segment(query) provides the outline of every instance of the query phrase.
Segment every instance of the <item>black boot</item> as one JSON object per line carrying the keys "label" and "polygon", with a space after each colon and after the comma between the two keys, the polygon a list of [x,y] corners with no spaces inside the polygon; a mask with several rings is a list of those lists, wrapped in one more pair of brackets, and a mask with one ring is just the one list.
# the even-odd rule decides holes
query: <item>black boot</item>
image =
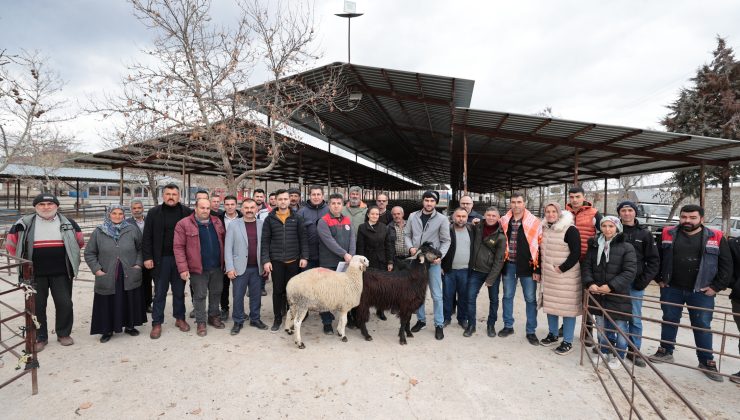
{"label": "black boot", "polygon": [[476,330],[475,325],[474,323],[468,323],[468,325],[463,334],[464,337],[471,337]]}

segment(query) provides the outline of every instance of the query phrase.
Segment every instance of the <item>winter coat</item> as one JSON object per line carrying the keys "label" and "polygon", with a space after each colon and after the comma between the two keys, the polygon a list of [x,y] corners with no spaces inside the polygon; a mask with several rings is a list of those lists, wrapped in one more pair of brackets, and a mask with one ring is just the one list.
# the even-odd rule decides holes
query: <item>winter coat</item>
{"label": "winter coat", "polygon": [[303,223],[307,236],[309,260],[319,260],[319,238],[317,230],[317,221],[329,212],[329,208],[325,201],[322,201],[317,207],[307,200],[304,205],[297,211],[297,215],[303,218]]}
{"label": "winter coat", "polygon": [[366,221],[367,205],[362,201],[358,207],[350,207],[348,202],[343,208],[341,214],[349,217],[351,221],[351,228],[356,238],[359,226],[363,224]]}
{"label": "winter coat", "polygon": [[[202,274],[203,270],[199,228],[194,216],[196,215],[193,214],[179,221],[176,225],[173,244],[173,251],[177,267],[178,273],[187,271],[191,274]],[[222,270],[224,266],[224,248],[225,230],[218,216],[210,215],[210,222],[214,227],[217,235],[220,249],[219,259],[221,263]]]}
{"label": "winter coat", "polygon": [[[155,278],[159,275],[159,271],[161,267],[162,251],[164,240],[164,217],[162,209],[163,204],[152,208],[147,213],[145,220],[145,225],[143,233],[142,250],[142,254],[144,261],[153,260],[154,264],[153,275]],[[188,216],[192,214],[193,210],[177,202],[177,207],[180,213],[180,219]]]}
{"label": "winter coat", "polygon": [[101,276],[95,275],[94,292],[101,295],[115,295],[115,286],[118,264],[119,260],[123,269],[124,281],[124,291],[132,290],[141,286],[143,265],[142,250],[142,233],[135,224],[126,226],[121,232],[117,242],[111,237],[103,232],[99,226],[94,230],[85,249],[84,256],[85,261],[94,275],[99,269],[105,273]]}
{"label": "winter coat", "polygon": [[[582,265],[581,275],[583,287],[587,289],[593,284],[600,286],[607,284],[611,290],[610,294],[593,294],[594,299],[608,311],[617,311],[628,315],[619,314],[611,312],[609,314],[614,320],[631,320],[632,306],[631,299],[612,295],[615,294],[628,295],[636,272],[636,257],[634,249],[631,244],[625,242],[623,234],[619,233],[612,239],[609,249],[609,262],[606,264],[606,259],[603,255],[600,262],[597,266],[598,243],[596,238],[589,239],[587,253]],[[591,313],[598,316],[603,314],[597,309],[590,309]]]}
{"label": "winter coat", "polygon": [[[448,272],[452,270],[452,265],[455,255],[457,247],[455,229],[454,224],[450,226],[450,240],[451,238],[450,246],[447,253],[443,259],[442,258],[441,266],[444,272]],[[475,239],[472,225],[466,225],[465,228],[470,238],[470,248],[469,252],[470,256],[468,264],[468,268],[473,266]]]}
{"label": "winter coat", "polygon": [[376,223],[373,227],[368,223],[363,223],[358,229],[358,233],[356,245],[356,255],[360,255],[364,256],[369,260],[371,268],[382,270],[387,270],[387,265],[393,263],[394,251],[394,244],[391,239],[391,235],[388,234],[388,227],[382,223]]}
{"label": "winter coat", "polygon": [[276,213],[278,209],[274,208],[266,218],[263,225],[260,258],[260,264],[263,265],[268,262],[287,262],[302,259],[308,260],[309,256],[308,247],[307,236],[303,219],[292,210],[284,223],[277,217]]}
{"label": "winter coat", "polygon": [[657,275],[660,269],[660,256],[653,235],[646,227],[641,225],[635,219],[634,229],[626,225],[623,234],[625,237],[625,241],[633,245],[636,253],[637,271],[632,287],[635,290],[644,290]]}
{"label": "winter coat", "polygon": [[418,248],[426,242],[430,242],[435,249],[439,250],[443,258],[447,253],[450,245],[449,220],[435,210],[433,210],[430,217],[424,226],[421,219],[422,209],[410,214],[404,230],[405,243],[407,250],[411,248]]}
{"label": "winter coat", "polygon": [[733,263],[733,272],[732,291],[730,295],[730,299],[736,301],[740,301],[740,237],[736,237],[728,240],[728,244],[731,252]]}
{"label": "winter coat", "polygon": [[546,314],[567,317],[574,317],[582,314],[582,295],[581,268],[578,260],[580,256],[580,239],[575,250],[575,265],[561,273],[555,270],[555,266],[560,267],[572,253],[568,243],[564,239],[569,229],[580,238],[579,233],[573,224],[574,217],[570,212],[564,211],[556,222],[550,226],[546,223],[543,223],[542,239],[540,244],[542,295],[543,310]]}
{"label": "winter coat", "polygon": [[473,254],[470,268],[475,271],[484,273],[488,273],[485,282],[487,286],[492,286],[500,274],[503,268],[507,244],[507,240],[500,223],[495,231],[489,235],[483,238],[483,233],[485,221],[484,221],[473,227],[474,238],[473,241]]}
{"label": "winter coat", "polygon": [[[699,269],[693,291],[698,292],[705,287],[711,287],[715,292],[719,292],[730,286],[733,280],[733,264],[730,250],[726,239],[721,231],[704,227],[701,231],[703,248]],[[664,228],[661,237],[662,256],[660,276],[660,281],[666,284],[670,284],[673,270],[673,240],[679,232],[680,226],[669,228]]]}

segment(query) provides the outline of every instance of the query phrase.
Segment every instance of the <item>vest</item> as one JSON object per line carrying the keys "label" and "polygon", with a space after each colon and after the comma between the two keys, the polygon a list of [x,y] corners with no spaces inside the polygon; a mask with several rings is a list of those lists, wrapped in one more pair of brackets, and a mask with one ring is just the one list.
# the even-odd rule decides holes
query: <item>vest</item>
{"label": "vest", "polygon": [[598,211],[597,209],[587,204],[585,204],[576,211],[571,209],[570,205],[567,206],[568,210],[575,216],[575,225],[580,233],[581,247],[581,253],[580,262],[584,259],[588,248],[587,241],[596,235],[595,218]]}
{"label": "vest", "polygon": [[[327,213],[322,218],[327,224],[332,236],[339,246],[346,250],[350,250],[351,230],[352,226],[350,217],[343,215],[340,221],[339,219],[332,217],[331,213]],[[321,241],[319,241],[319,263],[320,267],[332,269],[336,269],[338,263],[344,261],[343,256],[338,256],[333,252]]]}
{"label": "vest", "polygon": [[568,317],[578,316],[582,311],[582,287],[580,273],[580,263],[576,263],[571,269],[563,273],[558,273],[553,266],[559,266],[566,260],[570,253],[568,245],[564,240],[565,234],[572,222],[572,217],[563,217],[550,227],[543,223],[542,240],[540,246],[540,253],[542,260],[541,270],[543,297],[543,311],[547,314]]}

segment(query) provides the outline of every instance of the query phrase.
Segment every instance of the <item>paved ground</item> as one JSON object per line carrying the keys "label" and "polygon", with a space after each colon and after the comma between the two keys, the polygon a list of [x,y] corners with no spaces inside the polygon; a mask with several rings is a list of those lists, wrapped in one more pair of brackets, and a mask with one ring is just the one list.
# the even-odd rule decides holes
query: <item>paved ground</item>
{"label": "paved ground", "polygon": [[[306,350],[298,350],[283,330],[276,334],[247,327],[235,338],[226,330],[210,329],[206,338],[175,330],[172,319],[167,319],[161,340],[149,340],[149,326],[142,327],[140,336],[115,335],[109,343],[101,344],[98,336],[88,335],[93,292],[91,283],[77,281],[74,292],[75,310],[74,347],[63,348],[53,339],[40,356],[39,395],[30,396],[30,376],[0,390],[2,418],[210,418],[393,418],[602,418],[617,418],[589,362],[580,367],[578,350],[563,358],[542,347],[529,346],[523,335],[523,300],[520,293],[516,296],[516,334],[506,338],[487,338],[481,321],[478,334],[470,338],[462,338],[462,329],[455,324],[447,328],[444,341],[435,341],[432,329],[422,330],[405,347],[397,344],[397,320],[379,321],[374,316],[369,325],[375,341],[365,342],[357,331],[350,331],[347,344],[322,334],[319,317],[312,313],[303,328]],[[708,418],[740,418],[740,389],[730,383],[715,384],[696,372],[673,367],[661,367],[681,391],[690,396]],[[640,369],[638,374],[652,391],[664,393],[652,374]],[[686,416],[668,395],[660,404],[677,417]],[[270,296],[263,298],[263,320],[270,325],[272,321]],[[2,380],[12,375],[15,364],[7,355],[0,376]],[[692,351],[677,351],[676,358],[692,365],[696,362]],[[537,335],[546,335],[546,317],[540,312]],[[487,305],[487,294],[481,293],[479,305],[480,320]],[[738,371],[740,363],[728,361],[722,371]],[[652,353],[656,346],[646,342],[645,353]],[[727,349],[738,349],[736,340],[727,342]],[[53,306],[50,302],[50,322],[53,326]],[[691,342],[691,337],[682,333],[681,337]]]}

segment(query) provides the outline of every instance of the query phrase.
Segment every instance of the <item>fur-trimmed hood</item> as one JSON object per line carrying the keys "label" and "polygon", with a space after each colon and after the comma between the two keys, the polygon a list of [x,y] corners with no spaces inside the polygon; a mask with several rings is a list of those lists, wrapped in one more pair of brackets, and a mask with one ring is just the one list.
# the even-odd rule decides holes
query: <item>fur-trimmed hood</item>
{"label": "fur-trimmed hood", "polygon": [[556,222],[550,225],[546,221],[543,225],[543,228],[547,229],[551,229],[556,232],[561,232],[565,230],[569,227],[574,224],[574,218],[573,214],[569,211],[563,209],[559,218]]}

